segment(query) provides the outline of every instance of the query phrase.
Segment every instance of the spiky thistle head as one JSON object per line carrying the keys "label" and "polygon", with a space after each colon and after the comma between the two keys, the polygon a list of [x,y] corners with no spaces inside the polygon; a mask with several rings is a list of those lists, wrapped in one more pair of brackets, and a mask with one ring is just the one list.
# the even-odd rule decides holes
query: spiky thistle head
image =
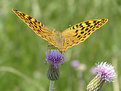
{"label": "spiky thistle head", "polygon": [[46,60],[48,64],[49,62],[49,67],[47,73],[48,79],[53,80],[57,80],[58,79],[60,74],[59,69],[59,65],[64,63],[65,57],[64,56],[64,52],[62,53],[59,52],[59,50],[50,50],[46,52]]}
{"label": "spiky thistle head", "polygon": [[97,75],[101,78],[104,78],[101,80],[109,81],[107,82],[112,82],[114,77],[116,77],[116,74],[114,68],[111,64],[109,64],[106,62],[102,62],[99,64],[97,64],[96,71],[97,71]]}
{"label": "spiky thistle head", "polygon": [[63,64],[65,59],[64,56],[64,52],[62,53],[59,52],[59,50],[50,50],[46,52],[46,60],[48,64],[49,62],[51,66],[52,65],[57,68],[59,65],[59,64]]}
{"label": "spiky thistle head", "polygon": [[103,84],[103,83],[109,81],[107,82],[111,82],[114,80],[112,79],[116,77],[116,74],[114,68],[111,64],[109,64],[106,62],[102,62],[99,64],[97,64],[96,70],[97,74],[95,78],[89,83],[87,87],[87,91],[99,91],[101,88]]}

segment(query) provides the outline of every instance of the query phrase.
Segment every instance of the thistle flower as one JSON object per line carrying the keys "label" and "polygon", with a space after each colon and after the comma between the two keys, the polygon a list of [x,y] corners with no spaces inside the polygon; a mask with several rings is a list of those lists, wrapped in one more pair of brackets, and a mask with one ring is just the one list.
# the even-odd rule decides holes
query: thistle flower
{"label": "thistle flower", "polygon": [[96,70],[97,74],[95,78],[89,83],[87,87],[87,91],[99,91],[101,88],[103,84],[103,83],[109,81],[107,82],[111,82],[114,80],[112,79],[116,77],[116,74],[113,66],[112,65],[105,62],[101,62],[100,64],[97,64]]}
{"label": "thistle flower", "polygon": [[103,79],[101,79],[107,81],[112,82],[114,77],[116,77],[116,74],[114,68],[111,64],[107,64],[105,61],[104,63],[102,62],[99,64],[98,64],[96,69],[98,74],[96,74],[100,77],[103,77]]}
{"label": "thistle flower", "polygon": [[58,79],[60,74],[59,69],[59,65],[64,63],[65,58],[64,57],[64,53],[61,53],[57,50],[49,50],[46,54],[46,60],[48,64],[49,62],[49,67],[47,73],[48,78],[51,80],[57,80]]}

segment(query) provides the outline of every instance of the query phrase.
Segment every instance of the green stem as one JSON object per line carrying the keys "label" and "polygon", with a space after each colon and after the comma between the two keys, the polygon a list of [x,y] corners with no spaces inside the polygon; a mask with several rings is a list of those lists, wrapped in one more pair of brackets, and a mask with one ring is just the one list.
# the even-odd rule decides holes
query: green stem
{"label": "green stem", "polygon": [[50,80],[50,82],[49,91],[53,91],[54,89],[54,81]]}

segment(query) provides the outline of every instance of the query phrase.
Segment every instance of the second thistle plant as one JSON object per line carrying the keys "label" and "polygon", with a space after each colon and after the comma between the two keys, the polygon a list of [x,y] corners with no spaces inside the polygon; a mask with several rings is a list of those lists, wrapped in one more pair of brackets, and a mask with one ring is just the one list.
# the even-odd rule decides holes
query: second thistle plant
{"label": "second thistle plant", "polygon": [[58,80],[58,79],[60,75],[59,69],[59,65],[64,63],[65,58],[64,57],[64,53],[60,53],[59,50],[49,50],[46,54],[46,59],[47,63],[49,63],[48,71],[47,72],[47,76],[49,80]]}
{"label": "second thistle plant", "polygon": [[95,78],[89,83],[87,87],[87,91],[100,91],[101,87],[103,86],[104,82],[108,82],[106,81],[111,82],[112,82],[114,77],[116,77],[116,74],[113,66],[105,62],[101,62],[101,63],[97,65],[96,70],[97,74]]}

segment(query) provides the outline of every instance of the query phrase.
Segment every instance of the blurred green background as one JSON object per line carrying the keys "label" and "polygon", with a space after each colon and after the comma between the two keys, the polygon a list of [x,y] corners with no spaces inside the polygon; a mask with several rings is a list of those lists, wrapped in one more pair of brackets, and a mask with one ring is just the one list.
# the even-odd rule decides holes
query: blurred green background
{"label": "blurred green background", "polygon": [[[69,27],[71,25],[73,25],[82,21],[101,18],[107,18],[110,20],[105,25],[91,35],[86,41],[75,46],[71,48],[66,51],[66,60],[64,64],[60,66],[60,70],[61,74],[59,79],[55,83],[55,91],[86,91],[86,87],[90,80],[96,76],[92,74],[91,75],[90,70],[95,64],[99,62],[106,61],[114,66],[117,73],[117,78],[113,84],[108,82],[103,85],[102,91],[121,91],[121,76],[121,72],[120,68],[121,64],[121,10],[121,0],[0,0],[0,91],[48,91],[49,85],[49,81],[46,74],[48,68],[48,64],[45,63],[45,54],[47,50],[47,42],[38,36],[22,21],[12,12],[12,7],[26,13],[34,17],[40,21],[50,29],[52,30],[56,29],[62,31]],[[80,69],[76,69],[71,66],[71,62],[74,60],[79,60],[81,64]]]}

